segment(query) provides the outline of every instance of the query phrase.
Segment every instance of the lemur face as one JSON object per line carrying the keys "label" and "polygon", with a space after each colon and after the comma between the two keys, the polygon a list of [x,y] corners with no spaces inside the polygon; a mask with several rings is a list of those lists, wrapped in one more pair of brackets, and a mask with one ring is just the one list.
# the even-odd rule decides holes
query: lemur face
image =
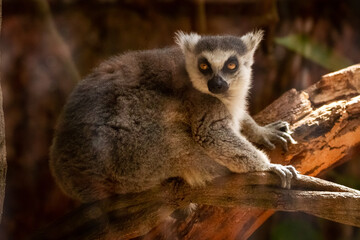
{"label": "lemur face", "polygon": [[213,95],[220,98],[234,95],[239,92],[247,91],[250,85],[251,71],[251,66],[253,62],[253,55],[256,48],[262,37],[262,32],[259,31],[254,33],[250,33],[242,37],[226,36],[200,36],[196,34],[185,34],[181,32],[177,33],[177,37],[176,41],[183,50],[185,56],[186,68],[194,87],[201,92]]}
{"label": "lemur face", "polygon": [[216,50],[213,52],[205,51],[200,53],[196,58],[198,62],[194,64],[196,64],[198,69],[197,77],[200,84],[206,84],[209,92],[216,94],[223,94],[227,92],[231,84],[240,76],[238,76],[241,71],[241,68],[239,60],[240,56],[233,51],[226,51]]}

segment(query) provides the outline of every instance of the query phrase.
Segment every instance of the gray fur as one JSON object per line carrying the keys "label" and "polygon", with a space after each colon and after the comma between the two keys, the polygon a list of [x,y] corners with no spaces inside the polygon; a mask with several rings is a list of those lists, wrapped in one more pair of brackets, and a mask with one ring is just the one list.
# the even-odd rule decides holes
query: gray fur
{"label": "gray fur", "polygon": [[205,36],[200,39],[196,45],[195,49],[194,50],[195,54],[200,54],[201,52],[208,51],[212,52],[217,49],[225,51],[231,50],[235,50],[239,55],[243,55],[247,50],[247,48],[245,44],[240,38],[233,36]]}
{"label": "gray fur", "polygon": [[[177,43],[181,46],[162,49],[127,53],[110,59],[104,62],[82,81],[78,85],[71,95],[58,122],[51,150],[50,167],[59,186],[70,196],[84,202],[100,199],[119,193],[139,192],[151,188],[172,177],[180,177],[192,185],[203,185],[217,177],[234,172],[263,171],[274,171],[282,177],[283,187],[289,187],[291,177],[297,173],[291,168],[270,164],[266,155],[245,138],[258,139],[259,143],[268,142],[278,138],[279,131],[269,131],[277,126],[260,127],[245,113],[245,103],[248,87],[236,98],[232,88],[238,86],[235,82],[251,77],[242,75],[251,74],[250,69],[236,74],[228,90],[232,93],[215,96],[194,87],[193,68],[189,68],[189,55],[201,37],[195,34],[190,35],[179,33]],[[235,50],[239,58],[243,55],[250,61],[257,45],[249,38],[238,38],[240,45]],[[227,49],[228,43],[222,43],[223,37],[210,37],[219,43],[220,50]],[[232,109],[232,98],[238,101],[241,96],[240,108]],[[191,54],[198,56],[202,54],[199,49]],[[240,49],[246,50],[250,55],[244,52],[239,53]],[[241,42],[249,44],[243,47]],[[286,140],[292,140],[288,134]],[[251,128],[255,131],[245,131]],[[254,37],[256,33],[250,35]]]}

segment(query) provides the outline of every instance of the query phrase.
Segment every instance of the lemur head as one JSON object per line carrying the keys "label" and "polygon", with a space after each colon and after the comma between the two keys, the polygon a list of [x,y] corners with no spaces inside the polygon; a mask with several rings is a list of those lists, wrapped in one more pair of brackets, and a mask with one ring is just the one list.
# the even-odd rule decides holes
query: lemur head
{"label": "lemur head", "polygon": [[251,66],[253,63],[253,56],[256,49],[263,36],[262,30],[249,33],[241,37],[229,36],[201,36],[195,33],[187,34],[180,31],[176,33],[176,42],[182,50],[185,56],[186,69],[189,75],[193,85],[196,89],[204,93],[212,95],[222,100],[233,97],[239,97],[246,98],[247,93],[251,84]]}

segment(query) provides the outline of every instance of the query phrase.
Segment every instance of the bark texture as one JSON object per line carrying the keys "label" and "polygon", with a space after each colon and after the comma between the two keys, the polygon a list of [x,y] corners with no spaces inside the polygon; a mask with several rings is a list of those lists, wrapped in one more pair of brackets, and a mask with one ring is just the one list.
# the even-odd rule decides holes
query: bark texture
{"label": "bark texture", "polygon": [[[5,196],[6,176],[7,169],[6,154],[5,133],[4,113],[3,111],[2,90],[0,85],[0,222],[1,222],[3,211],[3,207]],[[1,0],[0,1],[0,7],[1,5]]]}
{"label": "bark texture", "polygon": [[[324,218],[360,227],[360,195],[359,191],[308,176],[302,176],[293,182],[292,190],[279,188],[280,178],[270,173],[249,173],[247,174],[235,174],[218,179],[204,188],[190,188],[184,184],[179,186],[171,183],[146,192],[115,197],[83,206],[58,221],[40,234],[38,239],[95,239],[101,237],[105,239],[138,237],[142,239],[247,239],[275,210],[290,211],[301,211]],[[302,91],[290,90],[261,112],[254,118],[263,125],[276,120],[285,120],[291,123],[294,137],[299,143],[291,146],[286,154],[277,149],[269,154],[273,162],[293,165],[303,174],[315,176],[342,161],[360,144],[360,65],[356,65],[334,73],[326,75],[317,83]],[[176,208],[187,206],[191,201],[202,205],[184,221],[175,221],[167,216]]]}
{"label": "bark texture", "polygon": [[[5,195],[6,175],[7,168],[6,155],[5,134],[4,111],[3,113],[3,99],[1,85],[0,87],[0,222],[1,222],[3,210],[3,206]],[[0,31],[1,33],[2,13],[2,0],[0,0]]]}

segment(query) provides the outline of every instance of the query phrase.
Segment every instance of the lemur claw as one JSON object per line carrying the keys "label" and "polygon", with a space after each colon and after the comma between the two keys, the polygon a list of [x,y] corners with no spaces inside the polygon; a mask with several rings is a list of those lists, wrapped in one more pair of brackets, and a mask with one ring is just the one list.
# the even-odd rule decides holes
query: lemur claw
{"label": "lemur claw", "polygon": [[298,173],[299,173],[293,166],[289,165],[285,166],[278,164],[271,164],[269,170],[277,174],[281,179],[281,187],[283,188],[290,189],[291,185],[291,179],[293,178],[297,179],[298,177]]}
{"label": "lemur claw", "polygon": [[278,121],[269,124],[263,127],[264,129],[264,138],[262,144],[269,148],[270,149],[274,149],[274,146],[275,147],[273,143],[279,143],[282,147],[285,152],[289,151],[288,150],[288,143],[294,144],[298,143],[292,138],[291,133],[289,126],[289,123],[288,123],[284,121]]}

